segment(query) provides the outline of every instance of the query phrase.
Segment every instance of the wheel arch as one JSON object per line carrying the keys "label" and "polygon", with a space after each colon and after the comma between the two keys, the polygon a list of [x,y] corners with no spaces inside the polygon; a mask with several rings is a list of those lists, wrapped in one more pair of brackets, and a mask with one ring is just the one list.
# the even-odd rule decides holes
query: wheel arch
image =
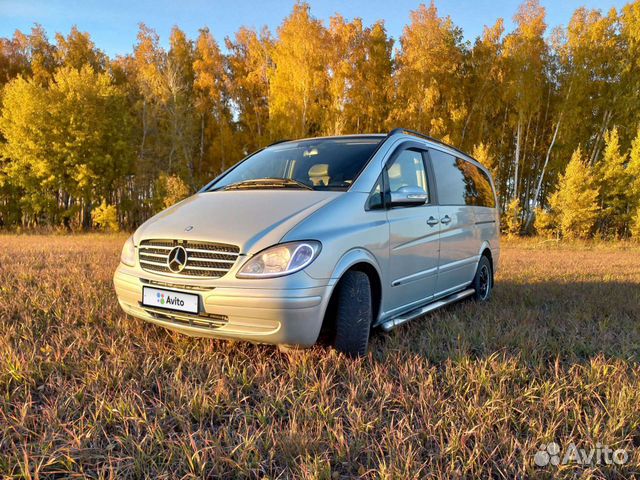
{"label": "wheel arch", "polygon": [[376,322],[382,309],[382,277],[380,268],[373,254],[367,250],[361,248],[357,248],[346,253],[337,264],[331,277],[337,280],[330,291],[329,300],[324,315],[321,331],[330,332],[335,325],[332,325],[332,316],[335,312],[335,303],[337,289],[340,284],[340,280],[346,272],[354,270],[363,272],[368,276],[371,288],[373,316],[372,325]]}
{"label": "wheel arch", "polygon": [[481,247],[478,260],[479,263],[481,256],[486,256],[490,262],[492,279],[493,282],[495,269],[493,255],[490,244],[488,241],[484,241]]}

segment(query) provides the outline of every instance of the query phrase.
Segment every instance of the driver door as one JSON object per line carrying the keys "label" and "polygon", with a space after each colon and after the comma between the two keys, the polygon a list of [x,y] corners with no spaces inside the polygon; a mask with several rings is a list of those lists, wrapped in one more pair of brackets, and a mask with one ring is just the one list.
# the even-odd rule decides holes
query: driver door
{"label": "driver door", "polygon": [[424,205],[392,207],[386,211],[389,225],[389,269],[391,284],[386,311],[390,313],[406,311],[411,306],[417,306],[433,296],[436,288],[439,258],[440,227],[438,206],[433,204],[432,185],[426,166],[427,158],[426,152],[420,149],[400,147],[392,156],[386,167],[386,190],[390,194],[408,189],[421,188],[427,195],[427,201]]}

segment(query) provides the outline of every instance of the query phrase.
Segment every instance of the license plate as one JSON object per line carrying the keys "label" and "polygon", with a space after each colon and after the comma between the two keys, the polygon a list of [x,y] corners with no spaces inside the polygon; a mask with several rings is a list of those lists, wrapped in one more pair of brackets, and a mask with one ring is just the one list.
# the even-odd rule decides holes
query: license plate
{"label": "license plate", "polygon": [[187,293],[148,287],[143,287],[143,298],[142,305],[151,307],[178,311],[197,314],[199,309],[199,296],[195,294],[191,294]]}

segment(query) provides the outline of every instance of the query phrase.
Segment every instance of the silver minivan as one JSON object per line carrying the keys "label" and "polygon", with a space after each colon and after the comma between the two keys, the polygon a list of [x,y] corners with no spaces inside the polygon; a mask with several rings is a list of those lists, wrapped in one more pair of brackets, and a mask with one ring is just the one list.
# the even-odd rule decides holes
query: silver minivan
{"label": "silver minivan", "polygon": [[113,280],[121,308],[135,317],[193,336],[241,339],[292,347],[314,345],[321,334],[341,351],[353,356],[365,354],[372,327],[387,330],[442,306],[470,296],[481,302],[489,299],[499,256],[499,215],[494,185],[488,170],[461,151],[416,132],[397,128],[388,134],[356,135],[315,138],[275,143],[245,158],[192,196],[147,220],[126,242]]}

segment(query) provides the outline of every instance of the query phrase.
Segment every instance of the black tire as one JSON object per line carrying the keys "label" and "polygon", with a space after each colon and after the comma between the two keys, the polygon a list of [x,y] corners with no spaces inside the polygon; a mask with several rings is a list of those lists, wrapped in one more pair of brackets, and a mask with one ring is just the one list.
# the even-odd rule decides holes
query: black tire
{"label": "black tire", "polygon": [[480,260],[478,266],[475,276],[471,285],[475,290],[473,297],[476,301],[485,302],[490,299],[493,287],[493,275],[491,263],[487,256],[483,255]]}
{"label": "black tire", "polygon": [[334,347],[339,351],[351,357],[357,357],[366,355],[372,320],[372,310],[371,287],[368,274],[358,271],[349,271],[344,274],[337,288],[336,327],[334,342]]}

